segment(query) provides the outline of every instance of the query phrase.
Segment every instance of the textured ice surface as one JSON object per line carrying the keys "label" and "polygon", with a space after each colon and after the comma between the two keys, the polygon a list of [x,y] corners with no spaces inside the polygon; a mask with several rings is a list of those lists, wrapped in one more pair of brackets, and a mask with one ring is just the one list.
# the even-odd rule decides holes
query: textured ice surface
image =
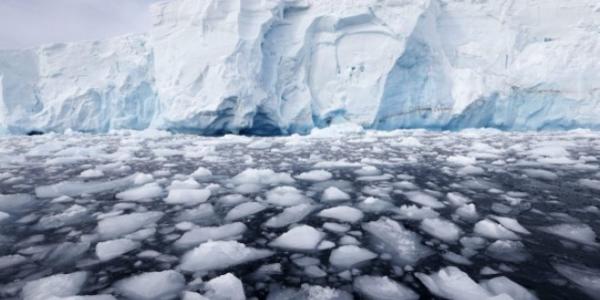
{"label": "textured ice surface", "polygon": [[88,276],[87,272],[76,272],[74,273],[53,275],[28,282],[22,289],[21,297],[25,300],[45,300],[55,296],[58,297],[64,297],[78,295]]}
{"label": "textured ice surface", "polygon": [[[598,263],[598,194],[595,186],[582,184],[582,180],[600,180],[599,134],[583,130],[559,133],[512,133],[488,130],[472,130],[457,132],[342,130],[338,127],[325,129],[315,136],[286,136],[267,138],[240,136],[209,137],[161,132],[120,131],[99,135],[82,134],[0,137],[0,210],[10,215],[0,223],[0,299],[18,299],[39,280],[58,280],[69,294],[83,297],[101,295],[98,299],[149,298],[164,294],[166,298],[213,299],[226,292],[258,299],[397,299],[418,297],[425,299],[436,297],[437,287],[452,295],[451,289],[469,281],[446,269],[455,265],[490,297],[520,299],[593,299],[597,295]],[[164,191],[155,197],[126,202],[116,197],[117,193],[155,183]],[[476,157],[476,167],[485,171],[461,173],[465,166],[447,161],[450,156]],[[183,190],[181,197],[193,196],[187,191],[210,191],[210,196],[168,203],[169,192]],[[325,181],[300,180],[298,175],[315,170],[327,170],[332,176]],[[556,180],[524,175],[524,170],[543,169],[558,175]],[[81,285],[66,275],[84,271],[88,276]],[[435,287],[430,291],[415,274],[432,277]],[[80,177],[85,170],[101,170],[103,175],[91,178]],[[207,283],[228,273],[233,274],[217,280],[212,290]],[[79,156],[75,163],[65,160]]]}
{"label": "textured ice surface", "polygon": [[168,271],[144,273],[127,278],[120,281],[115,284],[114,287],[118,294],[122,295],[128,299],[137,300],[164,299],[175,299],[184,288],[185,286],[185,280],[182,274],[175,271],[169,270]]}
{"label": "textured ice surface", "polygon": [[[501,0],[482,1],[376,0],[344,1],[285,1],[176,0],[160,2],[153,7],[154,25],[148,33],[114,38],[109,40],[47,45],[33,49],[0,51],[0,131],[18,133],[74,130],[106,132],[110,130],[155,128],[211,134],[234,132],[262,134],[293,133],[345,122],[380,129],[419,128],[453,129],[472,127],[494,127],[502,129],[559,129],[581,127],[598,128],[598,80],[600,72],[598,37],[598,10],[596,0],[562,1],[525,0],[511,3]],[[401,147],[420,147],[413,137],[396,141]],[[269,143],[261,141],[250,144],[252,149],[268,149]]]}

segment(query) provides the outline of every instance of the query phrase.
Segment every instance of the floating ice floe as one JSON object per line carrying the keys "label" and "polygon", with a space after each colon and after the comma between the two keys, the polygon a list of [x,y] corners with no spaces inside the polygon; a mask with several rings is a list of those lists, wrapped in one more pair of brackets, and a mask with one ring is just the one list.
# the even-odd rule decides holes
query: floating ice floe
{"label": "floating ice floe", "polygon": [[460,238],[461,230],[458,226],[451,222],[443,219],[437,218],[430,218],[424,219],[421,223],[420,228],[434,237],[439,239],[445,242],[452,243],[456,242]]}
{"label": "floating ice floe", "polygon": [[321,241],[324,237],[323,233],[310,226],[306,225],[299,225],[282,234],[270,243],[269,242],[269,246],[288,250],[305,251],[313,251],[317,250],[317,247]]}
{"label": "floating ice floe", "polygon": [[316,182],[321,181],[326,181],[332,178],[333,176],[330,172],[323,170],[314,170],[303,173],[302,173],[296,176],[295,177],[300,180]]}
{"label": "floating ice floe", "polygon": [[331,208],[325,209],[321,211],[317,214],[319,217],[333,219],[337,220],[342,222],[355,223],[359,221],[363,218],[364,214],[359,210],[353,207],[347,206],[337,206]]}
{"label": "floating ice floe", "polygon": [[177,272],[172,270],[166,270],[168,271],[142,273],[119,281],[114,284],[113,287],[118,294],[121,295],[127,299],[136,300],[169,299],[175,299],[185,287],[185,280],[184,276]]}
{"label": "floating ice floe", "polygon": [[595,299],[599,299],[600,289],[600,270],[577,264],[569,264],[562,262],[556,262],[552,264],[552,265],[557,272],[568,279],[570,281],[577,285],[577,287],[587,294]]}
{"label": "floating ice floe", "polygon": [[321,200],[323,202],[330,202],[345,201],[350,200],[350,195],[349,195],[338,188],[333,186],[326,189],[325,189],[322,195]]}
{"label": "floating ice floe", "polygon": [[314,205],[306,204],[301,204],[285,208],[282,212],[268,219],[264,224],[266,227],[277,228],[284,227],[301,221],[307,216],[314,211],[316,207]]}
{"label": "floating ice floe", "polygon": [[20,265],[28,261],[28,259],[27,258],[23,256],[18,254],[13,254],[15,255],[10,255],[0,256],[0,271],[2,271],[5,269]]}
{"label": "floating ice floe", "polygon": [[0,194],[0,211],[7,212],[19,212],[24,210],[36,204],[36,202],[33,196],[26,194]]}
{"label": "floating ice floe", "polygon": [[474,232],[479,235],[486,238],[500,240],[519,240],[520,238],[519,236],[502,225],[498,223],[492,221],[488,219],[485,219],[475,224],[474,228]]}
{"label": "floating ice floe", "polygon": [[403,205],[398,208],[394,208],[392,211],[397,214],[397,216],[401,219],[420,220],[430,218],[435,218],[439,216],[439,213],[429,207],[421,207],[414,205]]}
{"label": "floating ice floe", "polygon": [[100,170],[96,169],[89,169],[82,172],[81,172],[79,176],[82,178],[88,179],[95,178],[99,178],[104,176],[104,172]]}
{"label": "floating ice floe", "polygon": [[204,167],[198,167],[190,176],[197,179],[209,177],[213,175],[211,171],[208,169]]}
{"label": "floating ice floe", "polygon": [[31,281],[25,284],[22,289],[21,296],[23,300],[47,300],[53,297],[65,297],[77,295],[81,290],[88,276],[87,272],[74,272],[76,273],[64,274],[57,274]]}
{"label": "floating ice floe", "polygon": [[353,245],[347,245],[334,249],[331,253],[329,260],[330,264],[335,267],[341,269],[346,269],[351,268],[357,265],[373,259],[378,255],[366,249]]}
{"label": "floating ice floe", "polygon": [[272,170],[268,169],[248,169],[232,178],[233,182],[239,185],[244,184],[273,185],[290,184],[294,182],[294,179],[287,173],[277,173]]}
{"label": "floating ice floe", "polygon": [[518,263],[523,262],[529,259],[529,255],[526,250],[524,245],[520,241],[502,240],[498,240],[488,246],[485,253],[489,256],[496,259],[501,261]]}
{"label": "floating ice floe", "polygon": [[426,193],[418,191],[409,191],[411,192],[406,192],[404,193],[407,198],[412,202],[435,209],[443,208],[445,205],[438,200],[434,197]]}
{"label": "floating ice floe", "polygon": [[43,216],[34,227],[39,230],[43,230],[59,228],[64,226],[77,224],[85,221],[89,216],[89,210],[82,206],[76,204],[70,207],[61,213],[51,215]]}
{"label": "floating ice floe", "polygon": [[116,194],[116,198],[121,200],[128,201],[141,202],[150,201],[154,198],[156,198],[162,195],[163,191],[161,186],[154,182],[153,183],[149,183],[138,187],[132,188],[122,192]]}
{"label": "floating ice floe", "polygon": [[199,204],[205,202],[209,199],[211,195],[211,191],[208,189],[174,189],[169,191],[168,196],[164,200],[166,203],[176,205],[182,205],[191,206]]}
{"label": "floating ice floe", "polygon": [[180,267],[182,270],[192,272],[218,270],[226,269],[233,266],[265,258],[273,255],[273,252],[268,250],[251,248],[241,243],[234,241],[208,241],[189,251],[182,257]]}
{"label": "floating ice floe", "polygon": [[267,207],[261,203],[255,202],[246,202],[238,205],[233,208],[229,211],[225,217],[225,221],[234,221],[239,220],[244,218],[258,213],[266,209]]}
{"label": "floating ice floe", "polygon": [[37,187],[35,190],[36,196],[42,198],[53,198],[63,196],[78,196],[82,194],[90,194],[125,188],[134,185],[142,185],[151,182],[153,179],[151,175],[141,173],[137,173],[127,177],[110,181],[92,182],[69,181],[65,181],[50,185]]}
{"label": "floating ice floe", "polygon": [[294,187],[288,186],[280,186],[282,187],[277,187],[271,190],[266,193],[266,201],[272,204],[279,206],[294,206],[300,204],[307,203],[311,202],[310,199],[303,195],[301,191]]}
{"label": "floating ice floe", "polygon": [[363,229],[371,235],[377,251],[390,254],[396,263],[403,265],[411,265],[416,263],[422,259],[433,254],[432,250],[422,244],[421,237],[417,234],[407,229],[402,225],[395,221],[385,217],[381,217],[378,221],[374,221],[363,224]]}
{"label": "floating ice floe", "polygon": [[205,284],[205,288],[207,291],[204,295],[205,299],[216,300],[245,300],[246,298],[241,280],[232,274],[228,273],[223,275],[216,277],[210,280]]}
{"label": "floating ice floe", "polygon": [[353,286],[356,291],[367,299],[376,300],[416,300],[420,298],[414,291],[404,285],[393,280],[385,276],[380,277],[378,276],[360,276],[354,279]]}
{"label": "floating ice floe", "polygon": [[137,242],[127,239],[117,239],[103,242],[99,242],[96,246],[96,255],[100,261],[108,261],[118,257],[124,254],[139,248],[141,244]]}
{"label": "floating ice floe", "polygon": [[163,217],[164,213],[151,211],[150,212],[134,213],[110,217],[99,221],[97,229],[100,236],[104,239],[114,239],[136,231],[144,227],[153,225]]}
{"label": "floating ice floe", "polygon": [[240,238],[247,229],[246,225],[237,221],[236,223],[227,224],[215,227],[203,227],[192,229],[184,234],[176,241],[174,245],[179,248],[189,248],[194,247],[210,240],[216,241],[217,240],[236,240]]}
{"label": "floating ice floe", "polygon": [[590,226],[586,224],[571,224],[567,223],[565,224],[560,224],[551,226],[541,227],[538,229],[544,232],[555,235],[562,238],[576,242],[586,245],[595,246],[600,246],[596,241],[596,234]]}
{"label": "floating ice floe", "polygon": [[523,287],[504,277],[496,278],[486,281],[479,285],[465,273],[456,267],[447,267],[429,275],[418,273],[415,275],[427,288],[432,294],[446,299],[457,300],[531,300],[536,300],[537,298]]}

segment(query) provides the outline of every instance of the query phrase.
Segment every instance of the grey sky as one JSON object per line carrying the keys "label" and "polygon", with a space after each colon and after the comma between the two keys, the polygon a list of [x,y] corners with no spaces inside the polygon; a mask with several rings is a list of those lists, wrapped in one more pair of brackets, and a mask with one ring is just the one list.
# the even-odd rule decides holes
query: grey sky
{"label": "grey sky", "polygon": [[128,33],[139,32],[144,32],[151,26],[152,22],[148,9],[149,4],[158,0],[0,0],[0,48],[26,48],[54,42],[62,42],[82,40],[95,40]]}

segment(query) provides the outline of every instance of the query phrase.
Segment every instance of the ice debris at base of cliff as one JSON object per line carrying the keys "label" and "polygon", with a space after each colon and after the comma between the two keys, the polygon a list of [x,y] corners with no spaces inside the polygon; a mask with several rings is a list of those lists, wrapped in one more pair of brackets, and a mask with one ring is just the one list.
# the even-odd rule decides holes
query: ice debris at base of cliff
{"label": "ice debris at base of cliff", "polygon": [[[156,132],[121,132],[104,135],[80,134],[0,137],[0,298],[47,299],[222,299],[264,298],[269,299],[410,299],[440,297],[451,299],[585,299],[597,295],[600,270],[598,263],[599,201],[596,182],[600,180],[600,134],[582,130],[560,133],[510,133],[491,130],[471,130],[455,133],[416,131],[336,131],[333,127],[308,136],[265,138],[233,136],[214,138]],[[101,170],[102,176],[81,177],[86,170]],[[541,169],[557,177],[538,176]],[[464,168],[477,168],[479,172],[465,172]]]}

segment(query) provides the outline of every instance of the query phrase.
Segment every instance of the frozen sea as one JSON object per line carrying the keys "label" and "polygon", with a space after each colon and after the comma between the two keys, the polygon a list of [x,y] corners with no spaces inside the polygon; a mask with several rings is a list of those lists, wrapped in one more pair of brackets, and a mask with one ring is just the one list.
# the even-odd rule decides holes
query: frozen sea
{"label": "frozen sea", "polygon": [[124,131],[101,135],[78,134],[0,137],[0,299],[314,299],[600,299],[600,245],[595,233],[600,232],[600,133],[582,130],[557,133],[509,133],[490,130],[470,130],[459,132],[400,131],[386,132],[329,129],[314,132],[309,136],[265,137],[224,136],[203,137],[154,131],[136,132]]}

